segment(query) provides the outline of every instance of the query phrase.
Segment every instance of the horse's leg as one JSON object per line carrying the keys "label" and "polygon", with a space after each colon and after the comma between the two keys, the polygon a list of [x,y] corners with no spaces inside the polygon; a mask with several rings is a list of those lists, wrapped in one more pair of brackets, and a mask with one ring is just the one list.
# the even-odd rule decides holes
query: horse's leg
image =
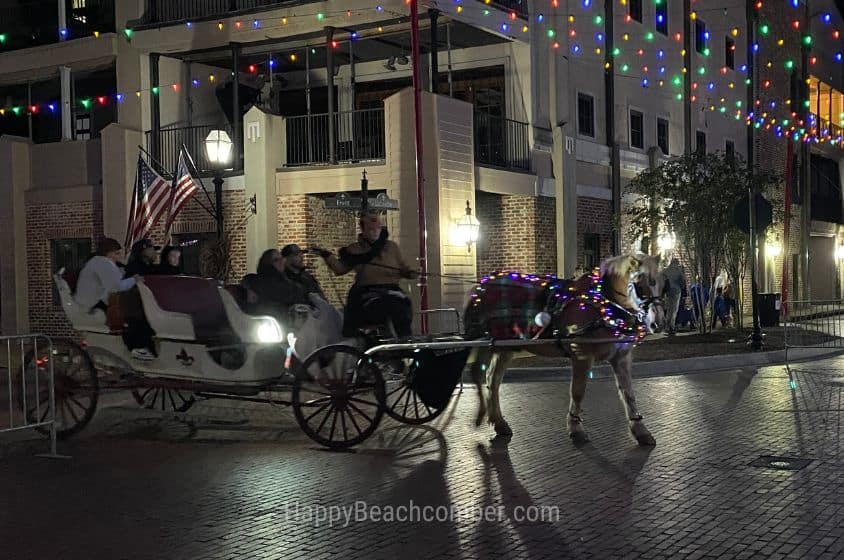
{"label": "horse's leg", "polygon": [[581,406],[585,393],[587,381],[587,375],[593,364],[591,358],[584,359],[572,360],[572,376],[570,386],[570,404],[567,422],[569,434],[575,444],[582,444],[589,441],[588,437],[584,429],[581,416],[582,410]]}
{"label": "horse's leg", "polygon": [[628,347],[615,353],[610,360],[618,387],[630,424],[631,433],[639,444],[643,446],[650,446],[655,445],[655,440],[644,424],[642,417],[637,408],[635,396],[633,392],[631,371],[632,367],[632,348]]}
{"label": "horse's leg", "polygon": [[479,403],[478,410],[475,422],[476,426],[480,426],[483,422],[487,414],[486,399],[487,376],[490,364],[494,358],[494,354],[491,350],[484,348],[477,348],[472,351],[471,359],[471,375],[473,382],[477,385]]}
{"label": "horse's leg", "polygon": [[499,388],[513,355],[513,351],[499,351],[493,368],[491,368],[489,386],[490,393],[489,398],[489,420],[494,426],[496,434],[506,436],[512,435],[512,431],[508,424],[504,419],[500,409]]}

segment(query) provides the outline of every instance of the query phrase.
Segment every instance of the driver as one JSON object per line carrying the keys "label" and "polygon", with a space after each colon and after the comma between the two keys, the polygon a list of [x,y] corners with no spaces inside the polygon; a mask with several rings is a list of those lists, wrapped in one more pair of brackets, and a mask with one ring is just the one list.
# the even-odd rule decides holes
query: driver
{"label": "driver", "polygon": [[361,231],[357,241],[339,250],[339,258],[328,251],[319,247],[312,249],[324,259],[328,267],[337,275],[343,275],[353,270],[356,274],[355,280],[349,292],[345,311],[343,336],[353,337],[362,326],[386,324],[390,320],[398,337],[407,337],[411,336],[412,312],[411,301],[397,283],[402,279],[414,279],[418,274],[406,264],[396,243],[388,239],[388,230],[383,226],[379,212],[368,211],[361,214],[359,222]]}

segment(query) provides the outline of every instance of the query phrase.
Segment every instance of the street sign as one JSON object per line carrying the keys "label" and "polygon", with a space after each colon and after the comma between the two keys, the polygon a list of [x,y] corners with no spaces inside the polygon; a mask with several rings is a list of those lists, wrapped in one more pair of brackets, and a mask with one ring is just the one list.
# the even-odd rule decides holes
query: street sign
{"label": "street sign", "polygon": [[[772,206],[761,194],[757,193],[756,198],[756,232],[761,233],[772,224],[773,219]],[[749,201],[749,196],[745,196],[737,201],[733,211],[733,222],[741,231],[750,234]]]}
{"label": "street sign", "polygon": [[368,197],[368,181],[366,177],[366,172],[364,169],[362,176],[360,193],[360,197],[352,196],[346,193],[340,193],[336,196],[325,200],[325,209],[336,209],[356,212],[370,210],[382,211],[391,210],[398,210],[398,201],[390,198],[384,193],[378,194],[375,198]]}
{"label": "street sign", "polygon": [[[362,198],[358,196],[351,196],[346,193],[339,193],[338,195],[325,201],[325,209],[335,209],[353,211],[362,211]],[[393,199],[388,198],[386,194],[382,193],[373,198],[367,197],[367,208],[373,210],[398,210],[398,201]]]}

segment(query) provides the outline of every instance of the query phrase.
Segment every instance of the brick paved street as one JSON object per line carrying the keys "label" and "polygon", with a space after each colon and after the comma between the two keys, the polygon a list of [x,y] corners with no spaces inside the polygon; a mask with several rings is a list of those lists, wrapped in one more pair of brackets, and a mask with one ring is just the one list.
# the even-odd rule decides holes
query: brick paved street
{"label": "brick paved street", "polygon": [[[156,415],[110,398],[87,431],[59,449],[74,456],[68,461],[33,457],[46,446],[15,442],[0,445],[0,548],[5,558],[151,558],[461,558],[840,558],[844,553],[844,480],[841,443],[844,357],[793,367],[793,378],[781,367],[635,380],[641,408],[658,445],[651,450],[638,448],[630,437],[610,379],[591,380],[584,405],[591,443],[577,450],[564,433],[567,381],[505,383],[502,408],[515,432],[510,442],[490,442],[491,428],[474,429],[475,391],[468,385],[451,412],[428,427],[404,427],[386,421],[369,442],[352,453],[322,451],[300,433],[288,410],[216,401],[199,404],[183,419]],[[319,506],[354,506],[357,500],[372,506],[453,506],[462,516],[431,522],[337,521],[332,527],[307,515]],[[763,454],[812,459],[803,470],[792,472],[748,465]],[[477,519],[470,507],[501,506],[503,519]],[[530,511],[552,519],[525,520]]]}

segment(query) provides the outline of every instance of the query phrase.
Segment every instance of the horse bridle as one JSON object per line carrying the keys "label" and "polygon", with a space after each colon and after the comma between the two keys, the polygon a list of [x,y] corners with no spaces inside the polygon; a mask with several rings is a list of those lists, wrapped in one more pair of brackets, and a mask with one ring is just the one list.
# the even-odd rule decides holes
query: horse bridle
{"label": "horse bridle", "polygon": [[[639,291],[640,287],[638,280],[642,273],[639,273],[631,279],[628,288],[629,295],[634,300],[634,304],[638,307],[640,311],[637,315],[641,315],[640,320],[649,313],[650,308],[657,306],[664,307],[663,297],[650,295],[648,296],[642,296]],[[631,285],[633,289],[630,290]]]}

